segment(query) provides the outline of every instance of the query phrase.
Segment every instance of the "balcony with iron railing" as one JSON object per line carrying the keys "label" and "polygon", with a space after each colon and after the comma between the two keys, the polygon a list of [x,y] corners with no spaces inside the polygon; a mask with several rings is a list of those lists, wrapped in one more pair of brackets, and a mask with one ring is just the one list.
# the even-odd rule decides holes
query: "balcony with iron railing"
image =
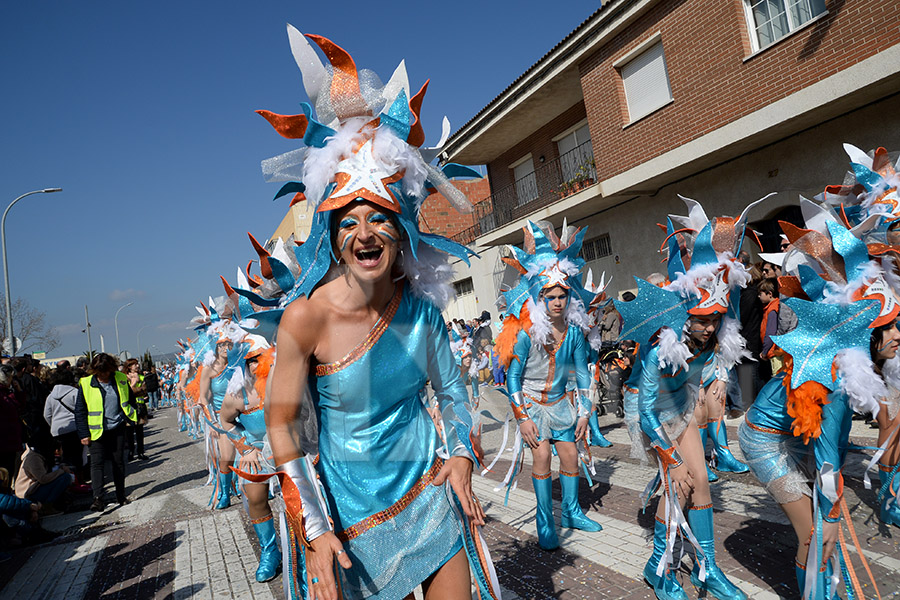
{"label": "balcony with iron railing", "polygon": [[495,191],[489,197],[474,205],[475,225],[456,233],[452,238],[462,244],[470,244],[479,237],[571,195],[596,182],[596,173],[593,157],[592,146],[590,140],[555,159],[541,165],[532,172],[520,178],[512,184]]}

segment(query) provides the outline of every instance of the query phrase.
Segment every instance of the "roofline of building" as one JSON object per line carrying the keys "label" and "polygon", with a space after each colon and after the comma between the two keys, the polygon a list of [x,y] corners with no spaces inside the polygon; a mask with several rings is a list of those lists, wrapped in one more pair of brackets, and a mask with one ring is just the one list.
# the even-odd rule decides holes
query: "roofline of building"
{"label": "roofline of building", "polygon": [[466,123],[450,136],[441,157],[445,161],[452,160],[454,156],[480,134],[490,128],[491,124],[536,92],[569,66],[576,63],[645,12],[661,0],[608,0],[598,9],[516,79]]}

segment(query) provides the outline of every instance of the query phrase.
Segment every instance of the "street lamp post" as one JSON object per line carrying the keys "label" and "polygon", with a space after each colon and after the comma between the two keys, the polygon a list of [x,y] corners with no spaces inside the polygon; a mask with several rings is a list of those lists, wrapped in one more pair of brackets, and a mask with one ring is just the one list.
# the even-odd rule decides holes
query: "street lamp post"
{"label": "street lamp post", "polygon": [[143,354],[140,351],[142,347],[140,343],[140,340],[141,332],[149,326],[150,325],[143,325],[139,330],[137,334],[137,348],[139,355]]}
{"label": "street lamp post", "polygon": [[119,336],[117,323],[117,319],[120,311],[125,308],[132,305],[134,302],[129,302],[118,309],[115,314],[114,320],[116,337],[117,349],[117,358],[121,359],[120,347],[119,342]]}
{"label": "street lamp post", "polygon": [[0,245],[2,245],[2,255],[5,285],[6,325],[7,336],[10,341],[10,355],[15,357],[16,351],[15,339],[12,325],[11,304],[11,299],[8,270],[7,255],[5,236],[5,223],[9,210],[20,200],[26,197],[34,194],[60,192],[63,188],[47,188],[45,189],[32,191],[24,194],[16,198],[5,210],[0,221]]}

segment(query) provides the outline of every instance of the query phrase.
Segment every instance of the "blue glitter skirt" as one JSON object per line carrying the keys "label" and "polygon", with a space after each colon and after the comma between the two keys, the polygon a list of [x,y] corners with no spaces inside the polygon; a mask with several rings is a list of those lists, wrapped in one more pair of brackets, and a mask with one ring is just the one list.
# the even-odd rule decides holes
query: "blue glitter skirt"
{"label": "blue glitter skirt", "polygon": [[811,484],[814,465],[812,453],[800,438],[788,433],[777,433],[756,428],[745,421],[740,425],[738,434],[739,444],[745,460],[754,475],[779,504],[784,504],[798,500],[804,495],[811,496]]}

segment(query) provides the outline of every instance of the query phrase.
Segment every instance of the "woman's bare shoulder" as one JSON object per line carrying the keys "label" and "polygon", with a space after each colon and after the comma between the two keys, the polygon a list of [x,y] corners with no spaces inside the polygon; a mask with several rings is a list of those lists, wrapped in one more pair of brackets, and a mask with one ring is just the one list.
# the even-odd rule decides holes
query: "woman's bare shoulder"
{"label": "woman's bare shoulder", "polygon": [[330,312],[328,303],[323,301],[322,297],[318,295],[311,298],[301,297],[293,301],[284,309],[279,326],[279,343],[286,334],[295,340],[300,347],[310,351],[315,348],[319,335],[328,321]]}

